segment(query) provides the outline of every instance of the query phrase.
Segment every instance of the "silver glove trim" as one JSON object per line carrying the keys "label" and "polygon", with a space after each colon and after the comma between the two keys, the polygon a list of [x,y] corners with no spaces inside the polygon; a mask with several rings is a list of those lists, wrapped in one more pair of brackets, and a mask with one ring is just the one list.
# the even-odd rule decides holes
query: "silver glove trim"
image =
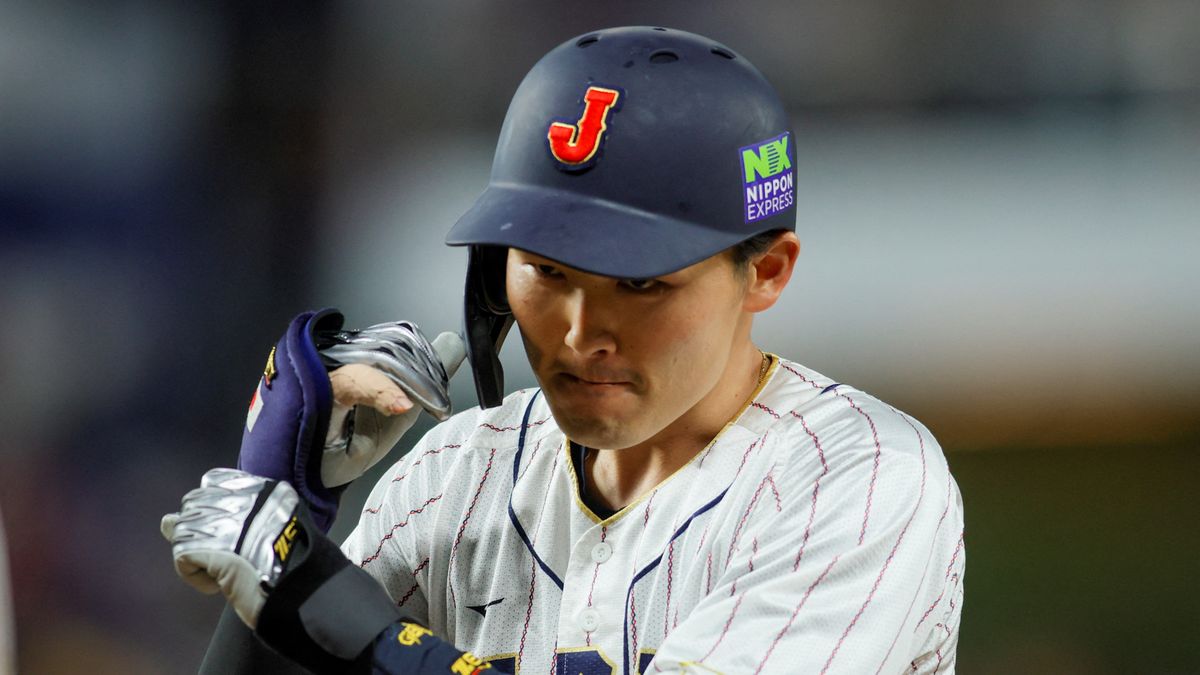
{"label": "silver glove trim", "polygon": [[[267,498],[259,512],[249,524],[238,553],[252,564],[262,580],[274,587],[282,573],[284,563],[292,550],[297,525],[290,523],[296,512],[299,499],[297,494],[287,483],[279,483]],[[284,549],[276,552],[275,546],[277,539]],[[291,527],[290,535],[286,530]]]}
{"label": "silver glove trim", "polygon": [[[275,584],[283,568],[276,558],[274,544],[293,516],[299,503],[298,495],[291,486],[283,482],[276,483],[260,509],[250,522],[246,522],[262,490],[268,486],[269,480],[232,469],[220,468],[206,472],[199,488],[191,491],[184,496],[172,539],[175,558],[193,551],[223,550],[238,554],[251,564],[262,581]],[[243,528],[247,533],[242,537]]]}
{"label": "silver glove trim", "polygon": [[338,367],[354,363],[366,364],[377,368],[393,381],[412,399],[440,421],[448,419],[451,412],[451,403],[448,392],[449,378],[444,366],[430,342],[413,322],[400,321],[374,325],[360,331],[340,331],[321,334],[322,342],[329,341],[334,344],[319,350],[328,367]]}

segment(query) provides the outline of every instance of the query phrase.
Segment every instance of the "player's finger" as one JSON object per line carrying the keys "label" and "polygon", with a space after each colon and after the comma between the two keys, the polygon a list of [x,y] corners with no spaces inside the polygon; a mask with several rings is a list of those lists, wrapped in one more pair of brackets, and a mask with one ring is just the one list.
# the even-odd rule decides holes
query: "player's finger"
{"label": "player's finger", "polygon": [[376,368],[365,364],[356,363],[343,366],[331,372],[330,377],[335,401],[344,406],[367,405],[386,415],[404,413],[413,407],[413,403],[400,387],[385,374]]}
{"label": "player's finger", "polygon": [[448,378],[452,378],[460,366],[466,355],[466,350],[464,342],[458,334],[451,332],[442,332],[431,343],[446,371]]}
{"label": "player's finger", "polygon": [[163,537],[169,542],[173,542],[174,530],[180,516],[178,513],[168,513],[163,516],[160,522],[160,531]]}
{"label": "player's finger", "polygon": [[197,590],[208,595],[215,594],[220,590],[220,586],[210,573],[203,553],[197,554],[185,554],[175,558],[175,568],[180,578]]}

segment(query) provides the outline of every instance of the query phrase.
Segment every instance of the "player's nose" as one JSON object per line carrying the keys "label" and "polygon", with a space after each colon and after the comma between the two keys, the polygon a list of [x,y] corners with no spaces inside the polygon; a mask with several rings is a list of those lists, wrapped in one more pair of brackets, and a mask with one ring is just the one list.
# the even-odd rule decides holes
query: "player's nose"
{"label": "player's nose", "polygon": [[615,317],[612,308],[590,294],[583,288],[576,287],[565,298],[563,309],[567,326],[564,341],[567,346],[581,356],[589,357],[617,351],[617,344],[613,324]]}

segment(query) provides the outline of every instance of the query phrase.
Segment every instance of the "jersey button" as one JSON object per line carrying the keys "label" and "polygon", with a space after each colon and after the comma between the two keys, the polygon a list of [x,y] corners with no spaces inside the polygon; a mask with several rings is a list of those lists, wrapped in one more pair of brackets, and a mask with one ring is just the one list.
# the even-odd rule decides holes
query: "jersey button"
{"label": "jersey button", "polygon": [[612,557],[612,546],[605,542],[599,542],[591,549],[591,557],[595,563],[604,563]]}
{"label": "jersey button", "polygon": [[580,613],[578,618],[580,627],[586,632],[590,633],[596,630],[599,625],[599,612],[592,608],[587,608]]}

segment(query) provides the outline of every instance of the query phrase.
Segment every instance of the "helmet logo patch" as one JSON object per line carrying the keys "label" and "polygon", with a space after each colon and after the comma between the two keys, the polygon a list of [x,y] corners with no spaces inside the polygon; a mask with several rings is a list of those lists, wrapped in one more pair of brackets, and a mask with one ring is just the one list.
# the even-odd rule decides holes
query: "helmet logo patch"
{"label": "helmet logo patch", "polygon": [[619,89],[597,86],[589,86],[583,97],[583,111],[577,122],[553,121],[549,126],[547,136],[550,153],[557,162],[559,168],[570,171],[587,168],[596,157],[607,128],[608,116],[617,106],[621,93]]}
{"label": "helmet logo patch", "polygon": [[745,223],[751,223],[777,214],[794,206],[794,181],[795,177],[790,146],[790,131],[777,136],[739,149],[744,182]]}

